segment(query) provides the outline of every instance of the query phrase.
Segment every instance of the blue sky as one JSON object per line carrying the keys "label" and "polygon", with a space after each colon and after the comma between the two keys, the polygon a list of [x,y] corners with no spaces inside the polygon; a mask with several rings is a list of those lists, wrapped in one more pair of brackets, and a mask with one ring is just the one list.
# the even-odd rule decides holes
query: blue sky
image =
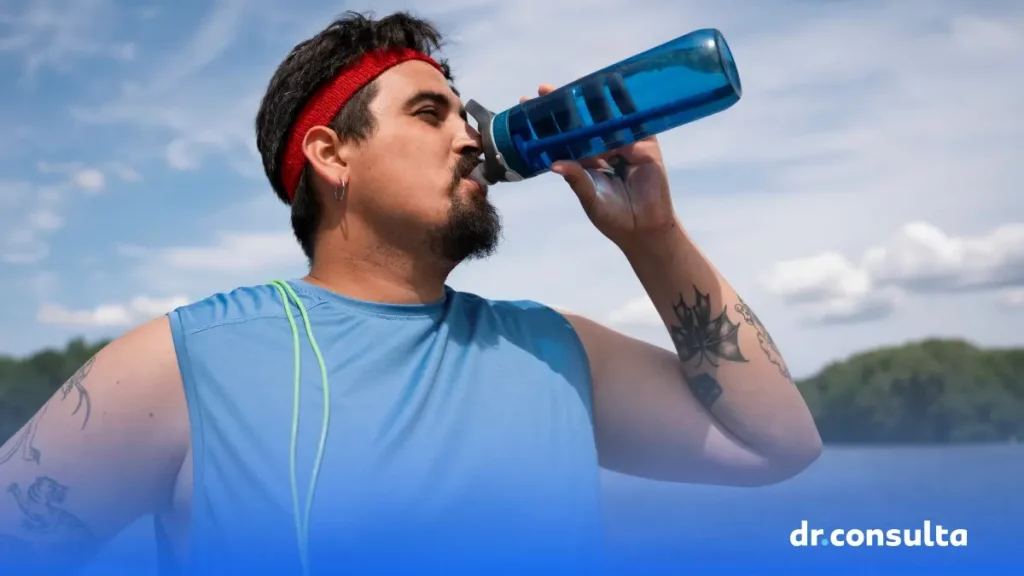
{"label": "blue sky", "polygon": [[[265,83],[286,51],[345,9],[408,10],[433,18],[449,36],[448,51],[463,95],[500,110],[547,82],[558,84],[696,28],[717,26],[731,44],[745,89],[742,101],[727,112],[662,135],[678,212],[701,246],[772,331],[797,376],[861,349],[931,336],[960,336],[985,345],[1020,345],[1024,303],[1024,213],[1014,199],[1024,181],[1024,115],[1018,113],[1024,86],[1024,7],[1013,2],[900,1],[894,2],[594,0],[540,1],[456,0],[410,3],[241,0],[152,4],[110,0],[14,0],[0,6],[0,293],[0,352],[22,354],[78,336],[111,337],[178,304],[241,285],[304,274],[305,261],[291,237],[287,213],[264,179],[254,143],[252,120]],[[591,227],[570,191],[554,176],[498,187],[492,193],[507,226],[498,256],[456,270],[451,285],[494,298],[531,298],[584,313],[644,339],[669,347],[670,342],[621,254]]]}

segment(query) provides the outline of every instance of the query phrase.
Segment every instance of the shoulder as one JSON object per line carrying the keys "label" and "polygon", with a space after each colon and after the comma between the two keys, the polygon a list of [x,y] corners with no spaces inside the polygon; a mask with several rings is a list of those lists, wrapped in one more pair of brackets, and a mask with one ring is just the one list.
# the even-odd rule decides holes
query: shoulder
{"label": "shoulder", "polygon": [[552,330],[565,333],[574,332],[573,327],[564,313],[556,308],[534,300],[526,299],[509,300],[488,298],[469,292],[453,291],[453,307],[458,307],[460,312],[479,315],[486,314],[509,326],[526,330],[545,331]]}
{"label": "shoulder", "polygon": [[[276,315],[281,318],[285,315],[280,294],[274,286],[267,284],[240,287],[224,292],[213,294],[207,297],[181,306],[163,315],[148,321],[128,331],[105,346],[97,356],[99,360],[121,372],[145,372],[146,379],[153,382],[181,382],[181,357],[188,337],[217,326],[233,325],[250,320]],[[315,306],[316,302],[305,302],[307,308]]]}
{"label": "shoulder", "polygon": [[565,362],[577,364],[588,373],[589,364],[588,353],[574,323],[570,321],[570,316],[555,307],[530,299],[492,299],[466,292],[456,292],[453,306],[461,314],[469,317],[478,327],[499,332],[507,338],[539,355],[560,358]]}
{"label": "shoulder", "polygon": [[299,315],[299,302],[307,311],[323,303],[316,295],[304,290],[296,290],[291,282],[275,282],[237,287],[232,290],[213,294],[199,300],[175,309],[168,314],[171,328],[175,335],[189,335],[221,326],[238,324],[263,319],[278,319],[286,317],[289,310],[293,315]]}
{"label": "shoulder", "polygon": [[506,329],[519,334],[529,341],[535,342],[538,348],[552,349],[558,347],[569,350],[589,366],[591,371],[601,371],[603,366],[621,361],[625,358],[646,358],[652,355],[663,354],[664,350],[614,329],[588,316],[571,311],[564,307],[556,307],[532,300],[494,300],[467,293],[459,293],[461,297],[477,308],[489,311],[497,318],[505,323]]}

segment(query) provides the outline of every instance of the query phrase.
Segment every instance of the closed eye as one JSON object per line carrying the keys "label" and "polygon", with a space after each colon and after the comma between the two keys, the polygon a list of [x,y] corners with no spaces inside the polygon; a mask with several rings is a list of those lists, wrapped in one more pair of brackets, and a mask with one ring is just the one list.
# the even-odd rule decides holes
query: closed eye
{"label": "closed eye", "polygon": [[419,117],[430,123],[437,124],[443,122],[451,110],[455,109],[455,105],[450,99],[448,95],[443,93],[429,90],[425,90],[417,93],[406,101],[404,108],[414,116]]}
{"label": "closed eye", "polygon": [[428,123],[436,125],[440,123],[442,119],[440,111],[433,107],[421,109],[415,112],[414,115],[421,118]]}

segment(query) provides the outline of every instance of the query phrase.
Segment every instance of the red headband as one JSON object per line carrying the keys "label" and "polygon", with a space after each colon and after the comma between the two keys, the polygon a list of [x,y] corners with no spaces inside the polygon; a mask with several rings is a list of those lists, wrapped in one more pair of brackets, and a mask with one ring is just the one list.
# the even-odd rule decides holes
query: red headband
{"label": "red headband", "polygon": [[427,55],[417,51],[405,48],[384,51],[366,52],[358,61],[343,70],[314,94],[305,105],[301,113],[291,129],[281,168],[282,183],[290,201],[292,201],[306,161],[302,146],[306,133],[315,126],[328,126],[344,105],[356,92],[385,71],[396,65],[411,60],[425,61],[441,71],[440,65]]}

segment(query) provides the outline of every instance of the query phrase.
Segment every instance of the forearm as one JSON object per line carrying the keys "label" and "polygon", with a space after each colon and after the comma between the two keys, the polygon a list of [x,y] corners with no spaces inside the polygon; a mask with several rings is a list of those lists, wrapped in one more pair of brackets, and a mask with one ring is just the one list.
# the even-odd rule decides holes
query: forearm
{"label": "forearm", "polygon": [[816,451],[819,440],[813,420],[803,399],[791,378],[785,362],[765,328],[754,313],[693,242],[679,224],[674,228],[622,249],[670,333],[681,363],[681,381],[722,426],[752,450],[769,459],[802,458],[806,453]]}

